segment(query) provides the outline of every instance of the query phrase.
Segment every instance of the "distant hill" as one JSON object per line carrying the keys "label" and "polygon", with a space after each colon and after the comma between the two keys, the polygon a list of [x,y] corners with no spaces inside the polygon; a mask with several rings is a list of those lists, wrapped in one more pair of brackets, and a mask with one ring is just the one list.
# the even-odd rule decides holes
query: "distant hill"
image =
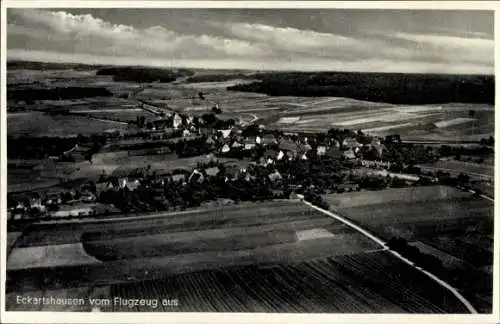
{"label": "distant hill", "polygon": [[22,61],[7,61],[7,69],[10,70],[20,69],[39,70],[70,70],[68,69],[86,71],[92,70],[96,70],[102,67],[98,65],[92,65],[72,63],[54,63],[44,62]]}
{"label": "distant hill", "polygon": [[256,79],[262,81],[245,84],[240,84],[228,87],[228,90],[237,91],[262,93],[274,96],[293,96],[316,97],[326,96],[339,97],[346,97],[361,100],[399,104],[426,104],[455,102],[468,103],[494,104],[494,94],[495,80],[493,75],[460,75],[373,73],[339,72],[264,72],[240,70],[186,69],[175,69],[167,68],[108,66],[65,63],[52,63],[17,61],[9,61],[6,68],[11,69],[58,70],[64,69],[87,70],[97,70],[97,75],[111,75],[115,81],[152,82],[158,81],[165,83],[172,82],[179,78],[187,77],[186,83],[229,81],[235,79]]}
{"label": "distant hill", "polygon": [[494,104],[494,76],[462,75],[401,74],[367,73],[321,72],[277,72],[273,73],[260,73],[252,76],[263,81],[246,84],[241,84],[229,87],[228,90],[237,91],[262,93],[274,96],[293,96],[316,97],[326,96],[343,97],[376,102],[385,102],[395,104],[426,104],[456,102]]}

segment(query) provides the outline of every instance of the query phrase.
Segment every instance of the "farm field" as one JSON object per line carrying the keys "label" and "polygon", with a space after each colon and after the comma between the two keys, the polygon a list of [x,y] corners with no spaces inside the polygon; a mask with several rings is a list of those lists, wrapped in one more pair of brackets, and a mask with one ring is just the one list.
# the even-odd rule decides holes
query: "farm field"
{"label": "farm field", "polygon": [[[179,169],[190,171],[199,163],[203,163],[211,159],[205,155],[186,158],[179,158],[174,154],[142,155],[144,156],[132,155],[128,155],[127,151],[117,151],[109,153],[99,153],[94,156],[92,164],[87,164],[78,171],[71,175],[72,178],[92,177],[101,174],[104,169],[107,174],[113,175],[118,177],[125,176],[129,173],[137,169],[142,169],[149,165],[151,173],[155,171],[159,174],[167,173]],[[237,162],[239,160],[226,158],[218,158],[217,160],[223,163]],[[100,173],[94,174],[98,170]]]}
{"label": "farm field", "polygon": [[493,240],[490,236],[493,232],[493,203],[489,201],[455,189],[438,186],[397,189],[374,192],[363,191],[354,193],[326,195],[332,210],[348,218],[386,240],[392,237],[402,237],[412,245],[422,248],[421,252],[430,254],[441,260],[454,284],[463,289],[471,302],[484,311],[491,311],[492,285],[492,274],[483,268],[493,265]]}
{"label": "farm field", "polygon": [[130,129],[129,125],[108,121],[101,121],[84,117],[70,116],[51,116],[36,112],[19,114],[7,114],[7,132],[9,136],[34,136],[65,137],[81,135],[89,135],[99,133],[103,133],[104,131],[112,128],[117,129]]}
{"label": "farm field", "polygon": [[438,161],[431,165],[418,165],[424,171],[428,171],[441,170],[445,172],[448,172],[453,175],[457,175],[461,173],[464,173],[470,176],[471,179],[486,180],[493,180],[494,172],[494,164],[491,159],[480,164],[476,163],[467,162],[454,160]]}
{"label": "farm field", "polygon": [[[161,306],[155,309],[144,307],[129,309],[125,306],[102,306],[99,311],[145,311],[210,312],[287,312],[298,313],[303,312],[324,313],[331,312],[354,313],[466,313],[466,309],[448,292],[436,285],[429,284],[427,278],[385,252],[375,252],[325,257],[295,263],[266,265],[246,265],[215,270],[196,271],[172,276],[159,280],[151,280],[134,283],[119,283],[107,285],[100,285],[92,289],[80,287],[45,292],[45,297],[58,295],[109,298],[116,296],[124,298],[168,298],[178,301],[178,306]],[[7,294],[7,304],[12,306],[11,310],[22,310],[10,301],[14,294]],[[87,305],[82,307],[75,307],[73,311],[89,311],[91,307]],[[44,307],[38,310],[55,310],[53,307]],[[40,290],[34,290],[28,293],[35,294]]]}
{"label": "farm field", "polygon": [[[450,140],[478,140],[494,133],[494,108],[488,105],[462,104],[427,105],[417,106],[383,104],[345,98],[334,97],[330,98],[268,97],[238,99],[242,94],[238,92],[231,92],[227,98],[228,93],[221,90],[211,92],[205,96],[213,102],[217,102],[228,111],[234,111],[241,113],[245,111],[254,113],[262,118],[259,122],[267,123],[267,127],[293,131],[327,130],[332,127],[360,129],[367,133],[379,136],[383,136],[395,133],[400,134],[403,139]],[[295,117],[286,123],[280,122],[280,118],[273,118],[278,113],[284,118]],[[474,111],[474,118],[469,117],[469,111]],[[196,84],[189,85],[194,88]]]}
{"label": "farm field", "polygon": [[[130,296],[138,292],[140,296],[146,295],[149,287],[158,284],[160,291],[170,291],[183,305],[180,310],[217,311],[281,312],[384,312],[391,313],[414,312],[443,312],[455,307],[460,310],[460,305],[447,304],[446,297],[437,299],[430,298],[426,301],[422,298],[425,294],[422,289],[416,289],[415,283],[423,279],[417,275],[410,288],[405,281],[414,274],[411,270],[396,262],[384,252],[374,252],[317,259],[292,265],[282,265],[263,268],[249,267],[216,272],[184,275],[161,283],[151,282],[142,287],[138,285],[116,285],[111,288],[111,293],[129,291]],[[217,295],[208,305],[204,305],[194,292],[204,290],[194,288],[206,286],[213,287]],[[384,272],[386,266],[396,270],[399,274]],[[398,302],[406,292],[407,298],[404,303]],[[195,289],[183,290],[184,283]],[[223,287],[218,287],[218,282],[227,282]],[[366,277],[366,272],[373,271],[371,277]],[[380,289],[383,285],[387,285],[385,289]]]}
{"label": "farm field", "polygon": [[[252,80],[234,80],[219,82],[186,83],[180,80],[172,84],[151,84],[137,95],[138,99],[159,103],[175,109],[197,115],[209,112],[216,103],[224,110],[220,118],[240,118],[248,122],[255,117],[269,128],[276,128],[288,131],[326,131],[332,127],[348,127],[379,136],[396,133],[409,140],[477,140],[494,134],[494,107],[484,104],[478,104],[406,105],[385,104],[339,97],[273,97],[257,93],[228,91],[226,86],[240,82],[246,83]],[[70,78],[75,85],[104,87],[115,94],[125,94],[138,88],[138,83],[112,81],[111,76],[96,76],[94,71],[46,71],[17,70],[8,74],[9,86],[17,87],[47,80],[45,86],[67,85]],[[59,115],[54,121],[43,116],[36,122],[29,116],[9,116],[8,134],[45,134],[47,129],[51,129],[50,134],[80,133],[84,134],[110,128],[121,128],[118,123],[106,125],[106,122],[92,120],[92,127],[85,130],[82,124],[89,125],[88,119],[78,119],[63,131]],[[61,104],[75,111],[95,110],[96,118],[107,117],[124,121],[132,119],[145,112],[132,112],[137,104],[133,99],[122,99],[112,97],[103,99],[86,99]],[[296,117],[295,121],[281,124],[280,117]],[[104,109],[123,109],[123,111],[105,112]],[[199,91],[203,92],[204,100],[197,97]]]}
{"label": "farm field", "polygon": [[[385,252],[378,245],[342,224],[297,201],[277,201],[156,215],[139,218],[100,221],[36,224],[25,230],[7,260],[7,310],[22,310],[13,302],[16,294],[110,297],[116,296],[140,298],[152,297],[165,298],[165,293],[179,301],[179,306],[161,310],[181,311],[292,312],[381,312],[391,313],[412,312],[432,313],[451,312],[466,312],[465,308],[450,294],[424,276]],[[103,307],[100,311],[118,311],[124,309]],[[73,310],[88,311],[90,305]],[[54,310],[54,306],[46,306],[40,310]]]}

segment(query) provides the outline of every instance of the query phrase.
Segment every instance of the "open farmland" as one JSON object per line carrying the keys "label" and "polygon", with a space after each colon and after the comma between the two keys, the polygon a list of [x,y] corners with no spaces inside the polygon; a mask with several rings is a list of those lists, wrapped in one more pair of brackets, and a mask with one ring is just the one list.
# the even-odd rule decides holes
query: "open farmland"
{"label": "open farmland", "polygon": [[[459,104],[423,105],[417,106],[386,104],[338,97],[310,98],[286,96],[274,97],[249,93],[228,91],[220,87],[218,82],[210,83],[191,83],[185,90],[177,90],[175,95],[171,100],[167,101],[169,106],[194,113],[207,112],[217,102],[223,110],[223,114],[232,117],[250,113],[260,117],[259,122],[266,124],[270,128],[276,128],[288,131],[326,131],[333,127],[359,129],[377,136],[383,136],[396,133],[401,135],[404,139],[449,140],[477,140],[483,137],[488,137],[494,133],[494,109],[491,105],[479,104]],[[146,98],[163,97],[163,91],[159,89],[148,89],[149,93],[140,93]],[[197,95],[197,91],[204,91],[205,100],[194,99]],[[181,83],[178,87],[182,88],[186,86]],[[469,115],[472,110],[474,117]]]}
{"label": "open farmland", "polygon": [[[127,151],[117,151],[108,153],[98,153],[93,158],[93,163],[83,163],[79,170],[71,174],[70,178],[74,179],[81,178],[94,178],[99,176],[104,170],[106,174],[115,176],[122,177],[138,169],[143,169],[149,166],[149,170],[158,174],[164,174],[179,169],[183,169],[190,171],[199,163],[203,163],[211,160],[204,155],[186,158],[179,158],[174,154],[140,155],[129,155]],[[225,163],[236,162],[239,160],[226,158],[218,158],[218,161]]]}
{"label": "open farmland", "polygon": [[462,161],[453,160],[440,160],[433,164],[429,165],[424,164],[418,166],[424,171],[432,171],[441,170],[449,173],[453,175],[457,175],[461,173],[464,173],[468,175],[473,179],[484,180],[493,180],[494,172],[494,164],[492,159],[481,164]]}
{"label": "open farmland", "polygon": [[36,112],[28,112],[30,113],[7,114],[7,131],[10,136],[18,136],[22,135],[29,136],[67,137],[71,136],[84,135],[99,134],[109,129],[129,129],[130,127],[126,124],[103,120],[101,121],[84,117],[70,116],[51,116]]}
{"label": "open farmland", "polygon": [[439,259],[445,267],[450,281],[463,290],[471,302],[483,311],[491,311],[492,285],[492,272],[484,270],[493,264],[493,240],[490,236],[493,232],[493,202],[454,189],[437,186],[387,190],[376,192],[361,192],[327,195],[326,198],[329,202],[332,210],[350,219],[387,240],[393,237],[403,238],[412,245],[422,248],[421,252],[432,255]]}
{"label": "open farmland", "polygon": [[[459,103],[420,105],[419,106],[381,103],[338,97],[305,97],[283,96],[275,97],[258,93],[231,91],[227,90],[228,85],[248,83],[252,80],[229,79],[221,82],[209,82],[187,83],[183,78],[173,83],[165,83],[149,84],[136,98],[198,116],[210,111],[215,104],[219,104],[223,112],[219,117],[240,119],[246,122],[257,120],[269,128],[277,128],[286,131],[326,131],[332,127],[351,128],[379,136],[397,133],[405,139],[446,140],[477,140],[494,134],[494,107],[487,104],[465,104]],[[133,82],[114,82],[111,76],[95,75],[95,71],[71,71],[65,74],[60,71],[47,71],[17,70],[8,74],[9,86],[16,87],[44,81],[51,87],[70,82],[80,86],[97,86],[104,87],[115,94],[126,94],[137,89],[139,85]],[[50,134],[81,133],[85,134],[111,128],[121,128],[127,126],[116,123],[85,119],[76,118],[64,132],[61,124],[58,120],[61,116],[54,117],[42,116],[41,120],[33,123],[34,117],[13,117],[9,116],[9,134],[45,134],[50,129]],[[132,99],[122,99],[110,97],[102,99],[83,99],[84,104],[72,103],[63,104],[73,112],[91,110],[96,112],[84,112],[98,119],[108,118],[124,122],[143,115],[147,116],[146,112],[133,111],[137,103]],[[93,126],[87,130],[81,128],[84,123]],[[117,111],[103,111],[110,109],[123,109],[123,112]],[[198,92],[203,92],[204,100],[198,97]],[[41,103],[35,108],[40,109],[45,104]]]}
{"label": "open farmland", "polygon": [[[158,308],[157,311],[314,312],[381,312],[392,313],[411,312],[430,313],[453,312],[461,313],[467,311],[451,294],[421,274],[384,251],[378,245],[342,224],[296,201],[274,201],[260,204],[246,203],[241,205],[165,214],[106,220],[52,222],[35,224],[25,230],[17,241],[7,261],[7,310],[22,310],[33,306],[15,305],[15,295],[74,296],[110,298],[115,296],[141,298],[174,298],[178,300],[178,307]],[[123,307],[102,307],[100,311],[124,311]],[[73,308],[74,311],[90,311],[89,304]],[[38,306],[38,310],[62,310],[55,306]],[[154,309],[133,308],[134,312]]]}

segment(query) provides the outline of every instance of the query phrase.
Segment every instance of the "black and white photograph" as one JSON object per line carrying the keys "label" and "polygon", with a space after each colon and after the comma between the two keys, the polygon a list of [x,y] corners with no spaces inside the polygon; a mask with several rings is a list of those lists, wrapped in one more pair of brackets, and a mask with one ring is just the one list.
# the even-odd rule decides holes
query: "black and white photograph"
{"label": "black and white photograph", "polygon": [[16,7],[13,0],[4,11],[4,95],[2,103],[2,213],[4,268],[2,306],[6,313],[38,312],[83,313],[172,313],[357,314],[494,314],[494,246],[495,90],[494,9],[435,9],[300,8],[192,7],[79,7]]}

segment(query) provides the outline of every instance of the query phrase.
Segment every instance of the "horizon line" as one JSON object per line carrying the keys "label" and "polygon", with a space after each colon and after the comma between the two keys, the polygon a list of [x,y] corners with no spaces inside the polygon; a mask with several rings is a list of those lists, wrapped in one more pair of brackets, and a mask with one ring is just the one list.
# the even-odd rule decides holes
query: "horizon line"
{"label": "horizon line", "polygon": [[212,70],[217,71],[235,71],[258,72],[271,72],[292,73],[296,72],[301,73],[346,73],[369,74],[391,74],[414,75],[440,75],[463,76],[491,76],[495,77],[495,73],[489,73],[485,74],[477,73],[457,73],[435,72],[397,72],[375,71],[360,71],[348,70],[344,71],[338,70],[323,70],[301,69],[269,69],[263,68],[259,69],[239,68],[227,68],[223,67],[215,68],[210,68],[190,67],[179,65],[166,66],[138,64],[118,64],[108,63],[104,64],[100,63],[67,62],[44,60],[39,60],[16,58],[10,58],[6,57],[6,64],[17,62],[49,64],[55,64],[80,65],[92,67],[125,67],[148,68],[152,68],[170,70],[176,69],[193,70],[199,70],[208,71]]}

